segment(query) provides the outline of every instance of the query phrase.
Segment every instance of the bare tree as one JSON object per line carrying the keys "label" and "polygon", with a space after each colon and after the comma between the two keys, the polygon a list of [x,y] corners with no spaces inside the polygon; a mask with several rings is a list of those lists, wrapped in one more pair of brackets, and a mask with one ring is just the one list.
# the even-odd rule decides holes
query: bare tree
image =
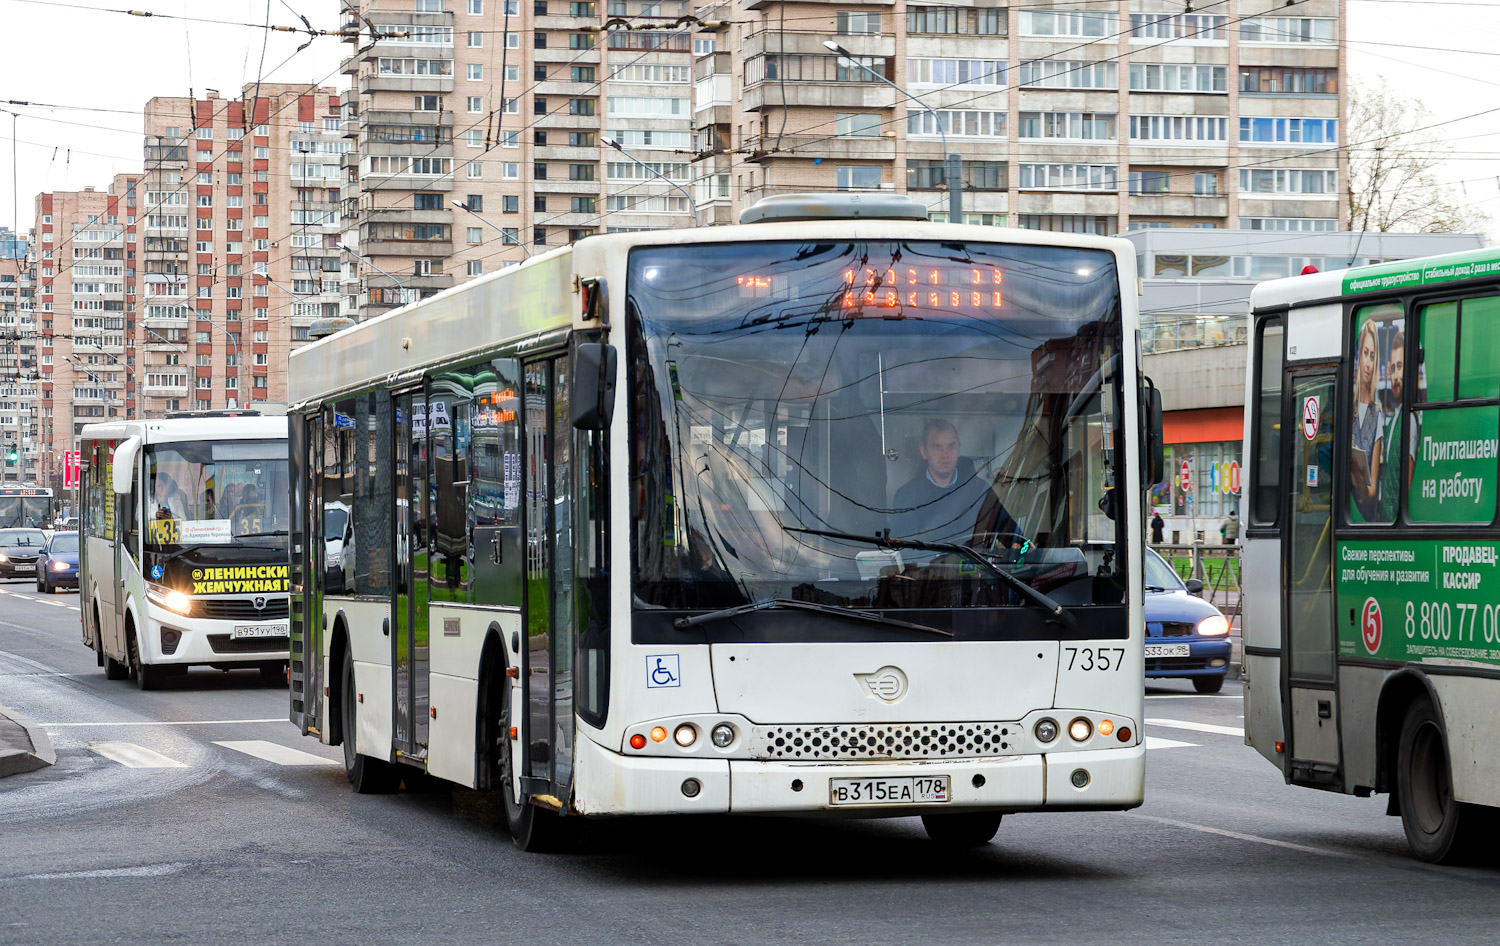
{"label": "bare tree", "polygon": [[1433,120],[1420,102],[1397,95],[1381,76],[1372,83],[1352,83],[1349,89],[1347,139],[1349,145],[1347,186],[1349,210],[1348,229],[1355,231],[1448,232],[1486,232],[1488,216],[1466,203],[1451,187],[1438,182],[1435,171],[1451,152],[1451,147],[1427,127]]}

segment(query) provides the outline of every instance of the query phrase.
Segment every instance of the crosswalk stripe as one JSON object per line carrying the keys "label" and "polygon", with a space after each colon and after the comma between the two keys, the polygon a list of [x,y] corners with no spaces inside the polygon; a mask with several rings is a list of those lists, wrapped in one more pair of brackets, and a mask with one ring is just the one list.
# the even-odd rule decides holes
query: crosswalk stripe
{"label": "crosswalk stripe", "polygon": [[339,765],[340,762],[264,740],[244,740],[240,741],[214,741],[217,745],[283,766],[331,765]]}
{"label": "crosswalk stripe", "polygon": [[1187,743],[1159,737],[1147,736],[1145,740],[1147,750],[1189,747],[1197,747],[1197,744]]}
{"label": "crosswalk stripe", "polygon": [[1147,718],[1146,723],[1150,725],[1207,733],[1235,736],[1243,738],[1244,734],[1243,728],[1181,720],[1157,718]]}
{"label": "crosswalk stripe", "polygon": [[91,742],[86,744],[85,748],[103,757],[132,768],[183,768],[185,764],[148,748],[130,742]]}

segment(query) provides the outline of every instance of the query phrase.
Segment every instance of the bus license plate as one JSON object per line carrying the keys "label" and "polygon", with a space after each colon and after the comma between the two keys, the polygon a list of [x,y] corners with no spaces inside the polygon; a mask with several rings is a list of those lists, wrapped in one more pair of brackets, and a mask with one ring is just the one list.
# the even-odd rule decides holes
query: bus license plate
{"label": "bus license plate", "polygon": [[1145,645],[1145,657],[1149,658],[1170,657],[1185,657],[1190,656],[1190,645],[1185,644],[1169,644]]}
{"label": "bus license plate", "polygon": [[830,779],[830,803],[834,806],[904,804],[937,804],[950,802],[949,776],[928,776],[924,777],[865,778]]}
{"label": "bus license plate", "polygon": [[231,637],[235,639],[286,637],[289,633],[287,624],[257,624],[253,625],[233,625]]}

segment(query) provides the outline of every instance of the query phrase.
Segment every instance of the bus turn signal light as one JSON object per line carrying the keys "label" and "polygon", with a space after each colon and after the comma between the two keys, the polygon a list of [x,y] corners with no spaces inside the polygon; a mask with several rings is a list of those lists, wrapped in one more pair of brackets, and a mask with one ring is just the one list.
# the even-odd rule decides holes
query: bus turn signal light
{"label": "bus turn signal light", "polygon": [[1131,728],[1122,726],[1118,731],[1116,735],[1117,739],[1123,743],[1129,743],[1131,739],[1132,733]]}
{"label": "bus turn signal light", "polygon": [[659,743],[665,741],[668,735],[667,731],[664,727],[659,726],[651,728],[650,735],[651,741]]}
{"label": "bus turn signal light", "polygon": [[1111,735],[1114,729],[1114,725],[1111,720],[1106,719],[1100,721],[1097,728],[1100,735],[1107,736]]}
{"label": "bus turn signal light", "polygon": [[630,746],[634,749],[639,750],[643,749],[647,745],[646,738],[642,735],[638,733],[631,736],[629,742]]}

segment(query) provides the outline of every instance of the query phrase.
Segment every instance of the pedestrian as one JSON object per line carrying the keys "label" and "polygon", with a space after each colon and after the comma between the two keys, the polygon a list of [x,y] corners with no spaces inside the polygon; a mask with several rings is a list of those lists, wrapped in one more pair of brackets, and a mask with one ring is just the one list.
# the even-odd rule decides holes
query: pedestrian
{"label": "pedestrian", "polygon": [[1150,520],[1151,538],[1152,544],[1156,545],[1160,545],[1164,543],[1164,521],[1159,512],[1154,512],[1152,519]]}
{"label": "pedestrian", "polygon": [[1222,540],[1224,545],[1237,545],[1241,525],[1236,510],[1231,509],[1228,517],[1221,527]]}

